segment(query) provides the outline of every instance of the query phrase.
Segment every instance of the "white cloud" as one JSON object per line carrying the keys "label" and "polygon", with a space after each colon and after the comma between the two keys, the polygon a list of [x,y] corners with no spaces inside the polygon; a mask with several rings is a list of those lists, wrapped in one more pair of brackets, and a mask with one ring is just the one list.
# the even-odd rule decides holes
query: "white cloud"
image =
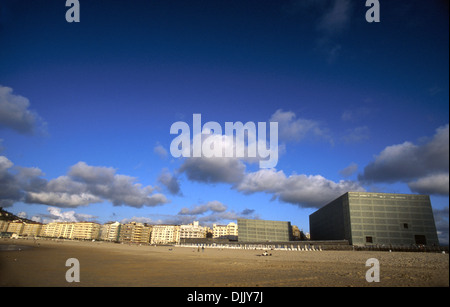
{"label": "white cloud", "polygon": [[109,184],[113,182],[116,171],[115,169],[106,167],[92,166],[87,165],[85,162],[81,161],[71,167],[69,173],[68,173],[70,177],[81,182],[97,184]]}
{"label": "white cloud", "polygon": [[114,169],[105,167],[94,166],[90,166],[83,162],[79,162],[70,168],[69,175],[72,179],[83,184],[86,192],[102,199],[109,201],[115,206],[124,205],[138,208],[144,206],[154,206],[164,204],[168,202],[165,196],[161,194],[152,194],[155,189],[150,186],[143,187],[140,183],[136,183],[136,178],[125,175],[116,174]]}
{"label": "white cloud", "polygon": [[7,170],[13,166],[13,164],[8,158],[4,156],[0,156],[0,176],[4,175]]}
{"label": "white cloud", "polygon": [[16,215],[20,218],[22,218],[26,219],[27,217],[27,213],[23,211],[20,212]]}
{"label": "white cloud", "polygon": [[97,218],[96,216],[85,214],[76,213],[75,211],[62,211],[61,208],[53,207],[48,207],[47,210],[50,213],[46,214],[41,214],[33,217],[32,220],[39,221],[43,223],[58,222],[74,222],[91,221]]}
{"label": "white cloud", "polygon": [[29,203],[40,204],[52,204],[59,207],[64,207],[66,208],[71,207],[75,207],[87,205],[93,203],[98,203],[102,201],[102,199],[91,194],[85,193],[77,194],[54,192],[37,192],[39,193],[32,192],[27,193],[25,202]]}
{"label": "white cloud", "polygon": [[409,188],[414,192],[422,194],[430,194],[448,196],[449,194],[449,173],[445,174],[435,174],[423,177],[415,181],[408,183]]}
{"label": "white cloud", "polygon": [[16,131],[23,134],[46,133],[46,124],[38,114],[29,109],[30,105],[29,100],[22,96],[12,94],[13,90],[11,88],[0,85],[0,128],[5,127]]}
{"label": "white cloud", "polygon": [[[201,207],[202,205],[195,206],[190,209],[186,208],[175,215],[159,214],[150,214],[151,218],[145,217],[140,218],[136,217],[122,220],[122,222],[127,221],[138,221],[156,224],[172,224],[176,225],[193,223],[191,221],[199,221],[201,226],[212,226],[212,224],[217,223],[225,224],[231,221],[236,221],[236,219],[241,218],[258,219],[261,217],[252,209],[245,209],[241,212],[237,212],[233,210],[229,210],[224,204],[224,208],[217,208],[217,210],[197,210],[197,207]],[[218,201],[212,201],[219,203]],[[192,214],[187,214],[188,212]]]}
{"label": "white cloud", "polygon": [[360,180],[368,182],[407,182],[413,191],[420,191],[427,194],[441,194],[448,195],[448,189],[443,188],[442,180],[448,183],[449,163],[449,124],[437,129],[435,134],[431,139],[427,139],[419,144],[415,144],[407,141],[403,143],[386,147],[374,160],[366,166],[363,173],[358,176]]}
{"label": "white cloud", "polygon": [[203,158],[189,158],[185,160],[179,170],[180,173],[186,173],[189,180],[207,183],[234,183],[238,182],[243,178],[246,166],[238,158]]}
{"label": "white cloud", "polygon": [[247,194],[258,192],[264,192],[272,195],[273,199],[277,198],[281,201],[297,205],[303,207],[321,207],[341,195],[349,191],[363,191],[364,189],[356,182],[343,180],[336,182],[327,179],[320,175],[297,175],[297,174],[286,176],[283,171],[272,170],[260,170],[246,175],[242,182],[237,185],[236,189]]}
{"label": "white cloud", "polygon": [[16,172],[9,171],[13,168],[13,163],[4,156],[0,156],[0,205],[7,207],[19,201],[29,203],[44,204],[59,207],[75,207],[107,201],[116,206],[124,205],[139,208],[143,206],[153,206],[162,205],[170,201],[161,193],[154,193],[155,188],[137,183],[137,178],[119,174],[113,168],[88,165],[84,162],[79,162],[70,168],[68,174],[48,181],[42,178],[43,173],[39,168],[33,168],[15,167]]}
{"label": "white cloud", "polygon": [[[245,194],[263,192],[272,195],[273,200],[277,198],[281,201],[305,207],[319,207],[348,191],[363,190],[359,184],[349,181],[334,182],[319,175],[313,176],[295,174],[288,177],[283,172],[272,169],[261,169],[257,172],[246,173],[246,159],[230,158],[200,158],[187,158],[178,170],[180,174],[184,172],[189,180],[206,183],[229,183],[235,189]],[[331,140],[327,130],[316,121],[305,119],[297,119],[294,112],[278,109],[268,120],[278,122],[280,138],[285,141],[300,141],[307,137],[317,137],[322,139]],[[224,146],[231,146],[227,140],[220,136]],[[190,214],[192,209],[183,208],[182,214]],[[205,206],[196,208],[196,210],[206,210]]]}
{"label": "white cloud", "polygon": [[[246,163],[254,163],[261,160],[258,154],[254,157],[250,157],[246,154],[241,157],[235,155],[229,158],[227,157],[196,157],[186,158],[181,166],[178,170],[179,173],[185,173],[188,179],[194,181],[208,183],[225,183],[236,184],[240,182],[244,177],[246,169]],[[327,130],[317,121],[307,119],[297,118],[294,112],[280,109],[271,115],[269,122],[278,122],[279,139],[282,141],[293,141],[297,142],[309,137],[313,137],[326,140],[332,142]],[[236,143],[233,139],[226,135],[208,135],[202,137],[202,142],[209,140],[209,144],[218,144],[222,151],[225,152],[230,149],[234,154],[236,149]],[[286,144],[278,144],[278,157],[285,152]],[[245,144],[244,148],[245,154],[249,151],[249,144]]]}
{"label": "white cloud", "polygon": [[255,210],[246,208],[240,212],[228,209],[228,206],[219,201],[216,200],[210,201],[204,204],[192,206],[190,209],[185,207],[180,210],[177,215],[173,216],[174,215],[160,217],[159,223],[187,224],[193,221],[199,221],[203,225],[208,225],[210,226],[214,223],[227,223],[227,221],[234,221],[239,218],[259,219],[259,215],[255,213]]}
{"label": "white cloud", "polygon": [[270,122],[278,122],[279,128],[279,139],[283,141],[300,141],[309,136],[313,136],[328,139],[330,138],[327,131],[319,122],[313,120],[298,118],[297,120],[295,112],[289,111],[283,111],[282,109],[278,109],[269,119]]}
{"label": "white cloud", "polygon": [[158,181],[166,187],[169,192],[173,195],[182,195],[182,194],[180,190],[180,185],[178,177],[170,173],[168,169],[164,169],[161,173],[158,178]]}
{"label": "white cloud", "polygon": [[195,215],[202,214],[208,211],[217,212],[224,212],[227,208],[227,206],[222,203],[218,201],[211,201],[207,203],[206,204],[194,206],[194,207],[190,209],[188,208],[182,208],[178,214],[181,215]]}
{"label": "white cloud", "polygon": [[0,206],[5,207],[11,206],[16,202],[23,200],[27,191],[34,191],[39,189],[44,184],[45,186],[45,180],[38,177],[44,174],[39,169],[35,168],[27,168],[14,166],[14,165],[6,156],[0,156]]}

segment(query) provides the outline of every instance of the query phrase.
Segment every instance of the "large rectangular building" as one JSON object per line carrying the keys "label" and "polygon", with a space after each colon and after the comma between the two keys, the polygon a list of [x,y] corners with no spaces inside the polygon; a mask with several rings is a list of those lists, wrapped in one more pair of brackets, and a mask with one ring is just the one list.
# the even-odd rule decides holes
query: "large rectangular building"
{"label": "large rectangular building", "polygon": [[76,222],[73,231],[72,239],[88,240],[93,240],[98,239],[101,225],[97,223],[93,222]]}
{"label": "large rectangular building", "polygon": [[238,225],[235,224],[237,223],[230,222],[229,224],[225,225],[221,225],[213,224],[213,238],[222,239],[224,239],[237,240],[238,236]]}
{"label": "large rectangular building", "polygon": [[180,242],[180,225],[153,225],[153,227],[151,237],[151,244],[171,244]]}
{"label": "large rectangular building", "polygon": [[326,205],[309,216],[311,240],[348,240],[350,244],[359,246],[366,245],[439,245],[430,199],[428,195],[400,194],[357,192],[348,192]]}
{"label": "large rectangular building", "polygon": [[129,243],[149,243],[152,231],[152,226],[146,224],[135,222],[129,222],[131,223],[121,224],[120,229],[118,237],[118,242]]}
{"label": "large rectangular building", "polygon": [[73,235],[76,223],[72,222],[52,222],[43,226],[43,227],[41,231],[41,236],[47,237],[60,238],[73,239]]}
{"label": "large rectangular building", "polygon": [[292,228],[290,222],[277,221],[242,219],[238,219],[238,242],[283,242],[292,241]]}
{"label": "large rectangular building", "polygon": [[188,225],[181,225],[180,228],[180,239],[203,238],[206,238],[208,228],[200,226],[198,221],[194,221],[194,222]]}

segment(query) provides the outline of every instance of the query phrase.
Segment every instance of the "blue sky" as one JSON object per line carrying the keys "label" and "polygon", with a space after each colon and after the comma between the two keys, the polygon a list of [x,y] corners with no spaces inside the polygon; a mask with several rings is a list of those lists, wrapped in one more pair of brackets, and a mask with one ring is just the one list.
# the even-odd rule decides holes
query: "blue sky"
{"label": "blue sky", "polygon": [[[94,220],[99,222],[137,220],[152,223],[183,223],[199,220],[202,224],[227,223],[239,217],[289,221],[307,232],[309,228],[308,215],[348,190],[430,194],[441,241],[448,243],[449,160],[449,61],[448,4],[444,1],[380,1],[380,23],[367,23],[365,1],[335,0],[305,1],[148,1],[80,0],[80,23],[67,23],[65,1],[44,1],[0,0],[0,201],[6,210],[45,222],[53,220]],[[173,158],[169,147],[175,136],[170,134],[170,125],[182,120],[191,126],[194,112],[202,115],[202,122],[215,121],[224,127],[225,122],[279,122],[279,159],[275,169],[262,169],[244,159]]]}

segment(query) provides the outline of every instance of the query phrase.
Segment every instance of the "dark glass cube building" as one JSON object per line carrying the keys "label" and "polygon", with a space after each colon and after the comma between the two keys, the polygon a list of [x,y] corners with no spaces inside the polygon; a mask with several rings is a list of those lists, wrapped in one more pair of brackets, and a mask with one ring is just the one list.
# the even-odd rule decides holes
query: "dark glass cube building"
{"label": "dark glass cube building", "polygon": [[364,245],[412,245],[416,244],[431,245],[439,245],[430,199],[428,195],[378,193],[360,192],[348,192],[318,210],[309,216],[311,240],[348,240],[350,244],[359,246]]}

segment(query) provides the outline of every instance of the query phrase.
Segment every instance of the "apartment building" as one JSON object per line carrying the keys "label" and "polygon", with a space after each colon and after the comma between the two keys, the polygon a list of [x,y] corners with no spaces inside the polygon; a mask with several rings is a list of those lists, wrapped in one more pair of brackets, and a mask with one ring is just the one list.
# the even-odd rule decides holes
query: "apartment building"
{"label": "apartment building", "polygon": [[238,224],[232,222],[226,225],[221,225],[213,224],[213,238],[219,238],[224,239],[237,240],[238,236]]}
{"label": "apartment building", "polygon": [[189,238],[206,238],[207,233],[209,228],[200,226],[198,221],[194,221],[193,223],[186,225],[180,225],[180,239]]}
{"label": "apartment building", "polygon": [[110,241],[114,242],[119,241],[119,239],[120,229],[122,224],[118,222],[108,222],[100,226],[99,240],[100,239],[104,241]]}
{"label": "apartment building", "polygon": [[133,231],[134,225],[131,223],[125,223],[127,224],[122,224],[121,227],[119,235],[119,241],[125,243],[131,243],[132,241],[133,235]]}
{"label": "apartment building", "polygon": [[40,232],[39,236],[44,237],[45,237],[46,229],[47,231],[48,224],[43,224]]}
{"label": "apartment building", "polygon": [[0,232],[6,232],[8,228],[9,224],[9,221],[7,220],[0,219]]}
{"label": "apartment building", "polygon": [[150,243],[150,237],[152,233],[152,227],[146,224],[134,222],[124,224],[120,225],[119,238],[119,242],[130,243]]}
{"label": "apartment building", "polygon": [[153,225],[152,233],[151,238],[151,244],[170,244],[179,242],[180,236],[180,226],[178,225]]}
{"label": "apartment building", "polygon": [[91,240],[98,239],[100,230],[100,224],[93,222],[77,222],[79,223],[74,223],[75,225],[73,231],[73,239],[87,240]]}
{"label": "apartment building", "polygon": [[152,231],[152,227],[146,224],[140,223],[136,223],[134,229],[132,236],[132,242],[137,243],[149,243]]}
{"label": "apartment building", "polygon": [[22,221],[18,220],[13,220],[15,221],[10,221],[8,226],[7,228],[7,232],[14,233],[15,233],[20,236],[20,234],[21,236],[23,231],[24,225],[24,224]]}
{"label": "apartment building", "polygon": [[238,238],[238,225],[236,223],[232,222],[227,225],[227,235],[230,240],[237,240]]}
{"label": "apartment building", "polygon": [[0,223],[0,232],[7,232],[14,233],[20,236],[36,237],[40,235],[42,230],[43,224],[35,222],[29,221],[31,222],[25,222],[21,220],[12,220],[14,221],[1,220]]}
{"label": "apartment building", "polygon": [[100,228],[100,224],[93,222],[53,222],[48,224],[44,227],[42,227],[41,236],[57,238],[88,240],[98,239]]}
{"label": "apartment building", "polygon": [[43,224],[39,223],[28,223],[24,222],[24,228],[23,226],[22,236],[33,237],[41,236],[40,235],[41,231],[43,226]]}
{"label": "apartment building", "polygon": [[73,234],[75,226],[76,223],[72,222],[50,222],[52,223],[48,223],[45,227],[44,226],[41,232],[41,236],[48,237],[73,239]]}

